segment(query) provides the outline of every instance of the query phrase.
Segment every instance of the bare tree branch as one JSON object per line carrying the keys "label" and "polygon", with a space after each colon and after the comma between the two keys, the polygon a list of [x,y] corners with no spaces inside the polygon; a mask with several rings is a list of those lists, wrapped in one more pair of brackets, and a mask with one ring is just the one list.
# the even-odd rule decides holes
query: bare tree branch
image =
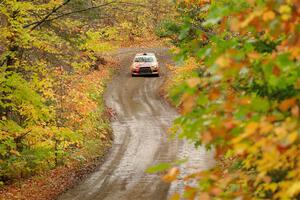
{"label": "bare tree branch", "polygon": [[109,3],[104,4],[91,7],[83,9],[70,12],[66,13],[64,13],[55,17],[45,20],[48,22],[51,21],[67,16],[77,13],[85,12],[90,10],[99,8],[104,7],[115,3],[118,1],[114,1]]}
{"label": "bare tree branch", "polygon": [[[117,3],[117,0],[116,0],[114,1],[113,1],[99,5],[98,5],[83,9],[70,12],[60,14],[60,15],[50,18],[51,15],[55,13],[58,9],[56,9],[53,13],[53,11],[50,13],[45,17],[42,20],[31,23],[27,25],[26,25],[22,27],[27,28],[31,26],[35,26],[32,29],[32,30],[44,23],[47,22],[51,21],[67,16],[77,13],[85,12],[90,10],[99,8],[107,6],[113,4]],[[66,0],[69,2],[72,0]],[[62,3],[62,5],[60,7],[64,6],[63,5]]]}
{"label": "bare tree branch", "polygon": [[23,28],[28,28],[32,26],[34,26],[30,29],[32,30],[36,29],[39,26],[46,22],[49,18],[50,17],[60,9],[64,6],[68,4],[71,0],[66,0],[65,2],[58,6],[53,8],[51,12],[49,13],[44,17],[40,20],[36,22],[23,26]]}

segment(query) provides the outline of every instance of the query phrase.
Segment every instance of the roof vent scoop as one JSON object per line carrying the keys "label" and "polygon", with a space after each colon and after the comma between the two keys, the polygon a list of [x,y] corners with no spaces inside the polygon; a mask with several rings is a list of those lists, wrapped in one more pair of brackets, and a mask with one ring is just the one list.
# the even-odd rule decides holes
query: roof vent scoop
{"label": "roof vent scoop", "polygon": [[143,53],[143,55],[147,55],[147,53]]}

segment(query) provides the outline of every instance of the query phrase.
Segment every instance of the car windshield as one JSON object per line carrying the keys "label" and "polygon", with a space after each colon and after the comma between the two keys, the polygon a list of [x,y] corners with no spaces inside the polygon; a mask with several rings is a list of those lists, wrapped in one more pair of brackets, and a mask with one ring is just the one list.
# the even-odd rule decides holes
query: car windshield
{"label": "car windshield", "polygon": [[135,60],[135,62],[154,62],[155,61],[154,57],[136,57]]}

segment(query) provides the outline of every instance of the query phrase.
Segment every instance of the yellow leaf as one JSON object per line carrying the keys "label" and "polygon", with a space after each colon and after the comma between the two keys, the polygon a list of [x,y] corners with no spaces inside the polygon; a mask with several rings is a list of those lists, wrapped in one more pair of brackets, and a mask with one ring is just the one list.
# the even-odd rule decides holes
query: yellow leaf
{"label": "yellow leaf", "polygon": [[291,17],[291,12],[292,10],[290,6],[286,5],[281,5],[279,9],[279,11],[281,14],[281,19],[285,21],[289,20]]}
{"label": "yellow leaf", "polygon": [[10,150],[10,154],[11,153],[15,155],[20,156],[20,153],[18,151],[14,150]]}
{"label": "yellow leaf", "polygon": [[272,132],[273,126],[272,124],[267,122],[264,122],[260,124],[260,131],[262,134],[266,134],[270,132],[271,130]]}
{"label": "yellow leaf", "polygon": [[282,16],[281,14],[281,19],[284,21],[288,21],[291,17],[291,15],[289,14],[283,14]]}
{"label": "yellow leaf", "polygon": [[271,184],[267,184],[265,188],[265,189],[270,190],[273,192],[277,191],[275,190],[278,189],[278,184],[276,183],[269,183]]}
{"label": "yellow leaf", "polygon": [[171,200],[180,200],[180,195],[177,193],[176,193],[172,195],[170,199]]}
{"label": "yellow leaf", "polygon": [[245,143],[236,143],[238,144],[234,145],[234,150],[237,155],[243,155],[245,152],[249,147],[250,146]]}
{"label": "yellow leaf", "polygon": [[293,131],[295,132],[290,133],[287,138],[288,143],[291,144],[295,142],[298,138],[298,134],[297,131]]}
{"label": "yellow leaf", "polygon": [[282,14],[290,14],[291,12],[291,7],[287,5],[281,5],[279,9],[279,12]]}
{"label": "yellow leaf", "polygon": [[245,134],[248,136],[251,135],[256,132],[259,126],[260,125],[256,122],[251,122],[246,126],[245,130]]}
{"label": "yellow leaf", "polygon": [[300,190],[300,181],[296,181],[298,182],[293,183],[290,188],[289,188],[287,192],[290,197],[294,197],[295,195],[299,194]]}
{"label": "yellow leaf", "polygon": [[244,132],[244,133],[238,137],[237,137],[232,140],[232,144],[237,144],[243,140],[244,139],[250,136],[256,132],[259,127],[259,124],[256,122],[251,122],[245,127]]}

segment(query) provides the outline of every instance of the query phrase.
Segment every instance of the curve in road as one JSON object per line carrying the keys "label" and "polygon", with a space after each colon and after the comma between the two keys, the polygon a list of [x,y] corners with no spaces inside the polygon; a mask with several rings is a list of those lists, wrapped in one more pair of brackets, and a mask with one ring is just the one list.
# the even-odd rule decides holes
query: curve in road
{"label": "curve in road", "polygon": [[[112,126],[114,137],[114,142],[111,150],[105,162],[83,182],[74,188],[68,191],[59,198],[59,200],[166,200],[169,194],[170,185],[162,182],[159,175],[155,174],[148,174],[144,172],[149,167],[162,162],[170,162],[184,156],[189,156],[192,152],[195,163],[200,164],[202,169],[206,169],[212,165],[212,153],[208,153],[203,150],[197,151],[185,142],[181,142],[168,139],[166,132],[177,115],[176,111],[172,108],[159,96],[158,92],[160,87],[163,82],[167,64],[172,62],[170,56],[165,48],[144,49],[138,48],[126,48],[120,50],[117,54],[121,62],[121,69],[108,87],[105,97],[106,104],[116,112],[116,118],[112,121]],[[132,61],[134,54],[138,52],[155,52],[162,68],[162,75],[160,78],[152,77],[138,77],[132,78],[129,73],[129,67]],[[174,184],[171,187],[171,191],[175,190],[181,186]]]}

